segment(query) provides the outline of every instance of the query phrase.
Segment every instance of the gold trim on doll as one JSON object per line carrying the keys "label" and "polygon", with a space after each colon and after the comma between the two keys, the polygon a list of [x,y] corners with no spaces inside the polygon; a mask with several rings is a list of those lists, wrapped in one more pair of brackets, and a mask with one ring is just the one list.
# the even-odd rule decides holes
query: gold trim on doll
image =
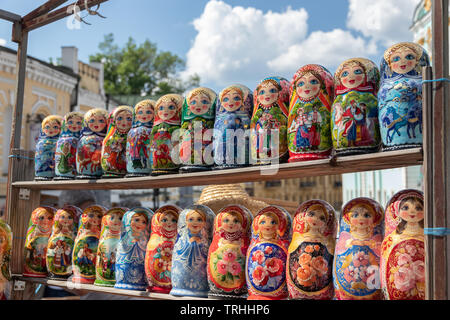
{"label": "gold trim on doll", "polygon": [[[414,52],[415,54],[415,58],[416,64],[413,69],[415,69],[419,74],[421,71],[421,67],[419,63],[420,60],[423,54],[423,48],[419,45],[414,43],[408,42],[402,42],[392,46],[388,49],[386,50],[384,54],[384,58],[390,69],[391,71],[392,69],[392,63],[391,58],[393,54],[401,49],[408,49]],[[412,70],[405,72],[406,73],[410,71]]]}

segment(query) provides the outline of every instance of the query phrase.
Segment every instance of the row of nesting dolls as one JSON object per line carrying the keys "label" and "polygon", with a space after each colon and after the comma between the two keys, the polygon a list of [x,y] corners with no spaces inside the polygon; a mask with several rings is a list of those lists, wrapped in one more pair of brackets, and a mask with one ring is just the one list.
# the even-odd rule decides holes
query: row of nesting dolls
{"label": "row of nesting dolls", "polygon": [[168,293],[177,296],[216,296],[224,298],[238,297],[252,299],[424,299],[425,285],[424,261],[423,198],[422,192],[408,189],[395,194],[384,210],[376,201],[366,198],[354,198],[343,207],[338,240],[336,241],[337,226],[334,209],[324,200],[310,200],[301,204],[292,220],[290,214],[279,206],[267,206],[253,217],[249,210],[239,205],[230,205],[223,208],[216,215],[206,206],[194,205],[183,210],[171,205],[161,207],[155,213],[145,208],[126,209],[114,208],[107,211],[97,205],[83,211],[76,240],[73,227],[78,216],[77,209],[69,206],[57,211],[51,236],[52,209],[38,208],[33,214],[31,228],[27,234],[25,276],[47,276],[47,270],[52,278],[67,278],[73,272],[72,281],[119,288]]}
{"label": "row of nesting dolls", "polygon": [[[349,59],[339,66],[334,76],[323,66],[312,64],[304,66],[297,71],[291,82],[281,77],[269,77],[262,80],[253,93],[249,88],[238,84],[227,87],[218,95],[211,89],[200,87],[189,92],[184,100],[180,95],[172,94],[163,96],[156,102],[149,100],[138,103],[134,108],[123,106],[117,108],[107,117],[105,112],[98,109],[89,111],[84,117],[84,129],[81,113],[67,114],[62,125],[62,132],[58,141],[61,124],[60,117],[51,116],[43,120],[41,139],[36,148],[36,177],[52,177],[55,173],[60,178],[77,176],[82,178],[103,177],[133,176],[168,173],[178,171],[181,163],[181,172],[208,170],[215,164],[217,169],[282,161],[288,158],[290,162],[328,158],[333,150],[339,155],[345,155],[378,151],[381,140],[385,151],[420,146],[422,142],[422,67],[429,65],[428,55],[421,46],[413,43],[398,43],[387,50],[381,64],[381,83],[379,69],[372,61],[362,58]],[[176,139],[174,135],[176,129],[183,129]],[[214,134],[206,134],[209,129],[214,129]],[[246,131],[247,135],[237,134]]]}

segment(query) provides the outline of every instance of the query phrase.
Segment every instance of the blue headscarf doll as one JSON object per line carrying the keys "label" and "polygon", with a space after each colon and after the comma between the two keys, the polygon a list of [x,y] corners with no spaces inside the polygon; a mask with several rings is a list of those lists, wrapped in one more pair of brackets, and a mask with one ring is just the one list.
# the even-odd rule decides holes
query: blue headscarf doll
{"label": "blue headscarf doll", "polygon": [[40,133],[36,146],[35,157],[35,180],[51,180],[55,175],[55,157],[56,145],[61,131],[62,117],[57,115],[49,115],[42,122]]}

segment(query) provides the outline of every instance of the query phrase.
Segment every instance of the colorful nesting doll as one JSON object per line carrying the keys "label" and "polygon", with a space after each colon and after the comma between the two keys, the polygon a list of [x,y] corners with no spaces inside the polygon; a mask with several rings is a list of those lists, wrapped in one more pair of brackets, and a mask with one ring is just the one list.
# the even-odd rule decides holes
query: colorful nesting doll
{"label": "colorful nesting doll", "polygon": [[190,172],[210,170],[214,162],[212,151],[212,143],[213,133],[217,95],[214,91],[208,88],[201,87],[193,89],[189,92],[184,101],[182,109],[181,130],[181,143],[179,152],[181,165],[180,172]]}
{"label": "colorful nesting doll", "polygon": [[248,87],[239,84],[235,84],[225,88],[220,92],[216,110],[216,114],[214,126],[215,134],[213,143],[214,157],[216,169],[222,169],[246,166],[249,164],[249,136],[250,122],[253,109],[253,95],[251,91]]}
{"label": "colorful nesting doll", "polygon": [[147,247],[145,257],[145,271],[147,279],[149,285],[148,290],[153,292],[164,293],[169,293],[172,287],[171,284],[171,273],[172,253],[177,234],[177,224],[179,215],[182,209],[174,205],[165,205],[156,211],[152,218],[151,225],[151,235]]}
{"label": "colorful nesting doll", "polygon": [[208,250],[212,240],[213,226],[215,215],[210,208],[203,205],[192,205],[182,211],[179,216],[177,230],[178,235],[174,246],[172,258],[172,287],[170,294],[176,296],[182,296],[207,297],[208,293],[207,266]]}
{"label": "colorful nesting doll", "polygon": [[127,171],[126,152],[127,136],[129,131],[131,128],[133,120],[133,109],[128,106],[119,106],[110,113],[108,117],[108,130],[106,136],[103,141],[101,153],[101,166],[103,170],[102,178],[111,178],[124,177]]}
{"label": "colorful nesting doll", "polygon": [[102,177],[103,171],[101,165],[101,153],[103,140],[106,134],[107,122],[107,111],[104,109],[96,108],[88,111],[84,116],[83,127],[77,148],[76,163],[78,173],[77,178],[82,179],[94,179]]}
{"label": "colorful nesting doll", "polygon": [[46,262],[49,278],[54,279],[68,279],[72,274],[72,254],[80,217],[82,213],[81,209],[75,206],[70,205],[66,205],[62,208],[57,210],[54,219],[54,223],[52,233],[49,239],[47,249]]}
{"label": "colorful nesting doll", "polygon": [[152,175],[157,175],[171,173],[178,173],[180,163],[178,151],[177,153],[178,142],[176,139],[172,139],[174,132],[180,129],[181,121],[181,111],[183,103],[183,96],[176,94],[167,94],[158,99],[155,106],[155,119],[153,128],[151,133],[152,153]]}
{"label": "colorful nesting doll", "polygon": [[7,282],[11,280],[10,263],[11,258],[12,236],[12,232],[10,226],[0,218],[0,300],[6,300],[4,293],[5,287]]}
{"label": "colorful nesting doll", "polygon": [[57,142],[61,131],[62,117],[55,115],[48,116],[42,121],[41,128],[38,140],[36,144],[35,159],[35,180],[51,180],[55,175],[55,155]]}
{"label": "colorful nesting doll", "polygon": [[214,233],[212,242],[209,248],[207,266],[207,272],[209,287],[209,296],[227,298],[236,298],[241,297],[247,293],[245,274],[245,263],[247,250],[250,242],[250,228],[253,216],[247,208],[239,205],[228,205],[220,210],[215,218],[214,225]]}
{"label": "colorful nesting doll", "polygon": [[335,247],[337,223],[333,207],[325,201],[321,200],[310,200],[301,204],[297,210],[294,217],[292,240],[288,249],[287,268],[287,283],[290,299],[314,300],[328,300],[334,298],[334,289],[332,279],[333,260]]}
{"label": "colorful nesting doll", "polygon": [[380,270],[381,286],[386,300],[425,300],[425,258],[424,235],[424,204],[422,191],[408,189],[399,192],[394,195],[388,203],[385,212],[385,237],[382,244]]}
{"label": "colorful nesting doll", "polygon": [[333,268],[333,282],[335,290],[335,296],[337,300],[378,300],[382,298],[380,283],[380,272],[379,274],[381,245],[383,238],[383,219],[384,215],[383,208],[375,201],[371,199],[362,197],[351,200],[343,207],[340,222],[340,233],[336,244]]}
{"label": "colorful nesting doll", "polygon": [[98,205],[91,205],[83,211],[79,225],[77,237],[76,237],[72,256],[73,272],[72,282],[77,283],[93,284],[96,277],[96,256],[98,247],[101,228],[101,222],[103,217],[106,212],[106,208]]}
{"label": "colorful nesting doll", "polygon": [[49,237],[51,236],[55,213],[56,211],[54,208],[46,206],[41,206],[32,211],[26,236],[25,249],[25,262],[23,275],[29,277],[46,277],[47,275],[46,259]]}
{"label": "colorful nesting doll", "polygon": [[288,291],[286,283],[286,268],[288,249],[292,234],[292,219],[289,213],[284,209],[280,207],[271,205],[264,208],[257,213],[253,220],[252,227],[252,237],[250,245],[247,252],[246,261],[246,279],[248,290],[248,300],[281,300],[288,297]]}
{"label": "colorful nesting doll", "polygon": [[117,246],[115,272],[116,282],[114,288],[144,291],[148,288],[145,271],[145,256],[147,244],[149,240],[151,229],[151,220],[153,216],[153,211],[149,209],[141,207],[136,207],[126,212],[123,217],[122,221],[121,234],[119,242]]}
{"label": "colorful nesting doll", "polygon": [[403,42],[395,45],[386,50],[380,67],[381,77],[380,89],[378,93],[379,109],[379,117],[381,136],[383,144],[383,150],[387,151],[422,146],[422,68],[430,65],[429,57],[426,51],[418,44],[407,42]]}
{"label": "colorful nesting doll", "polygon": [[79,112],[71,112],[66,114],[62,122],[61,133],[57,142],[55,157],[55,180],[73,179],[77,176],[76,160],[77,146],[81,133],[83,121],[83,114]]}
{"label": "colorful nesting doll", "polygon": [[256,88],[254,92],[254,107],[250,125],[251,133],[250,138],[251,160],[252,164],[260,165],[263,164],[268,164],[272,162],[282,162],[288,158],[287,135],[288,112],[289,98],[289,81],[281,77],[269,77],[262,80]]}
{"label": "colorful nesting doll", "polygon": [[378,151],[380,143],[380,135],[378,117],[378,109],[377,94],[379,86],[379,71],[377,67],[372,61],[362,58],[352,58],[344,62],[340,65],[335,73],[335,99],[332,106],[331,127],[333,147],[337,155],[346,155],[368,153]]}
{"label": "colorful nesting doll", "polygon": [[126,157],[127,177],[146,176],[151,173],[152,166],[151,161],[152,161],[151,148],[151,134],[153,125],[155,101],[151,100],[143,100],[135,105],[132,126],[127,135],[126,152]]}
{"label": "colorful nesting doll", "polygon": [[299,69],[294,76],[291,82],[290,93],[290,99],[288,125],[288,145],[290,157],[288,162],[292,162],[323,159],[328,158],[331,153],[332,147],[331,130],[330,126],[331,116],[331,108],[334,98],[334,82],[333,77],[329,71],[322,66],[314,64],[309,64]]}

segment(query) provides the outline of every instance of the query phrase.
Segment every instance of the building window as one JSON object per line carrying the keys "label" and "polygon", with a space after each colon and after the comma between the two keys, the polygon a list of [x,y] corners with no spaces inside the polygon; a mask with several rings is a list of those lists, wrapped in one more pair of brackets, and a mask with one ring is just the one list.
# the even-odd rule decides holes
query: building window
{"label": "building window", "polygon": [[343,187],[342,186],[342,181],[335,181],[334,183],[334,187],[337,188]]}
{"label": "building window", "polygon": [[272,187],[277,187],[281,186],[281,181],[279,180],[274,180],[276,181],[271,181],[265,182],[265,187],[269,188]]}
{"label": "building window", "polygon": [[315,187],[316,186],[316,182],[314,181],[300,181],[300,188],[302,188]]}

